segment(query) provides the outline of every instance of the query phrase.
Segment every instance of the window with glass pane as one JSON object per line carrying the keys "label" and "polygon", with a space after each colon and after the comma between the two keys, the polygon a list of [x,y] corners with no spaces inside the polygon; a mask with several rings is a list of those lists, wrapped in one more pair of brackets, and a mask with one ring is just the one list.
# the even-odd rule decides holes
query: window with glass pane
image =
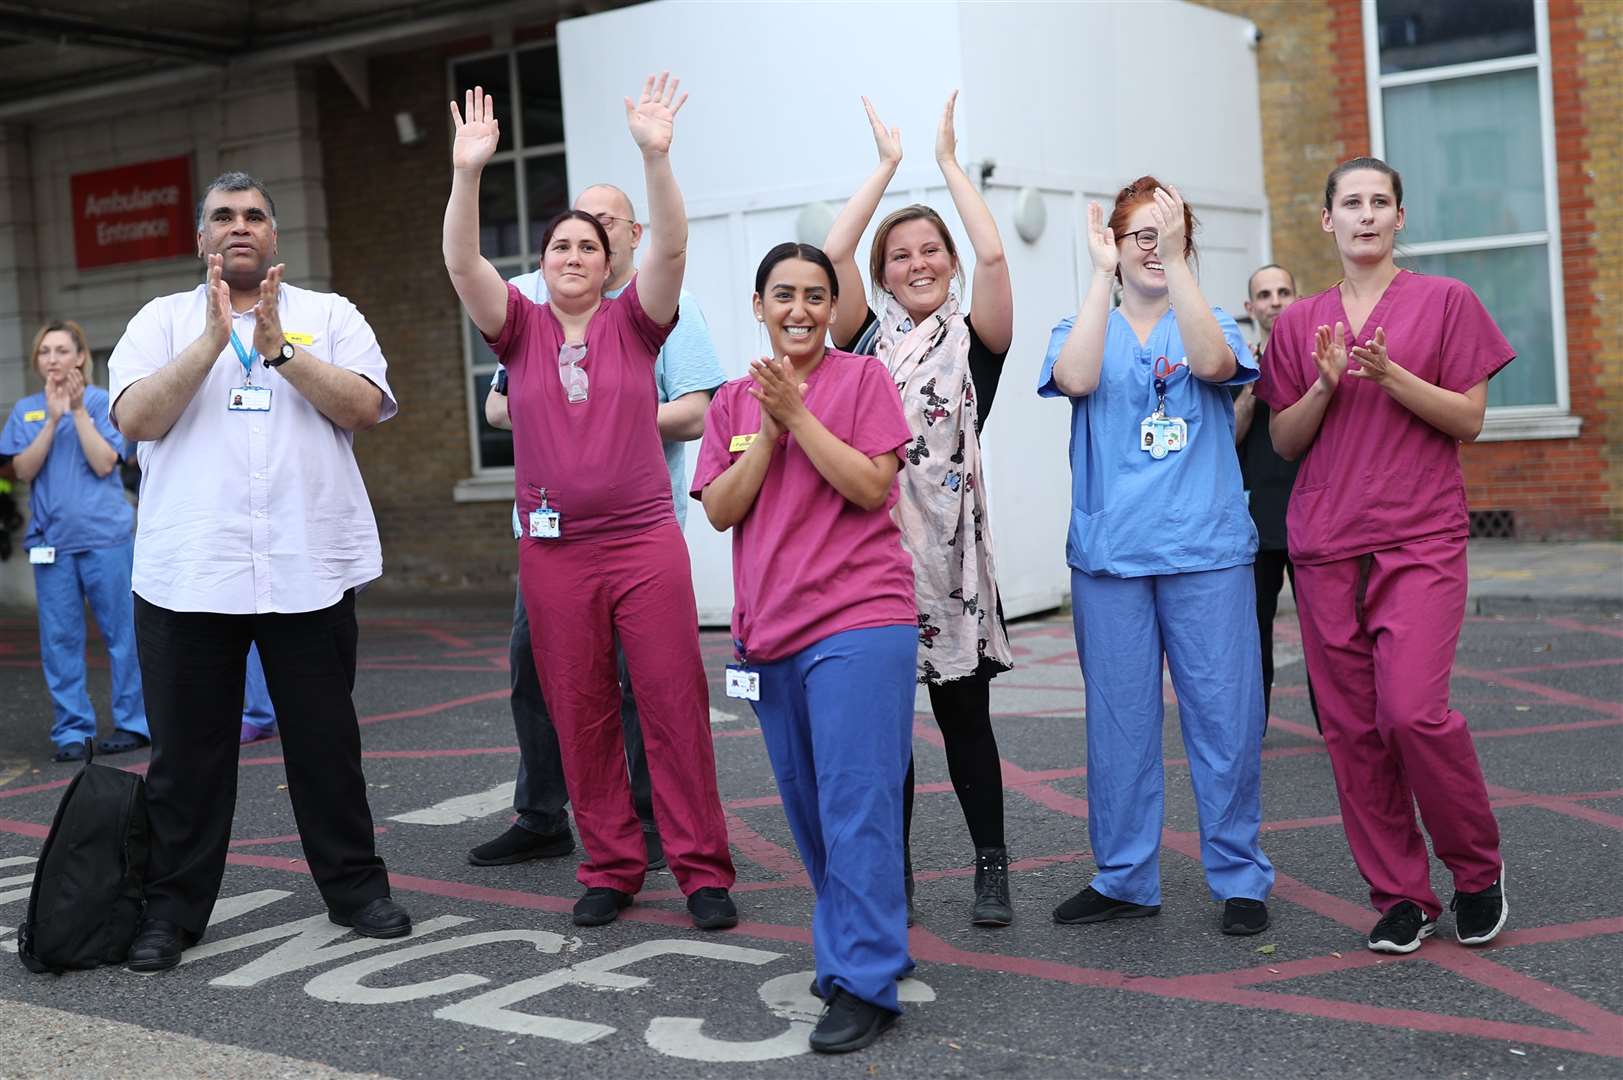
{"label": "window with glass pane", "polygon": [[[460,102],[464,92],[477,84],[493,95],[501,134],[497,152],[485,169],[480,184],[480,249],[507,279],[535,269],[540,235],[547,221],[569,205],[560,80],[556,44],[546,43],[453,62],[452,69],[453,92]],[[513,466],[512,433],[490,427],[484,420],[484,405],[497,362],[477,331],[464,319],[465,352],[476,471],[508,469]]]}
{"label": "window with glass pane", "polygon": [[1381,74],[1388,74],[1535,53],[1536,47],[1533,0],[1376,0]]}

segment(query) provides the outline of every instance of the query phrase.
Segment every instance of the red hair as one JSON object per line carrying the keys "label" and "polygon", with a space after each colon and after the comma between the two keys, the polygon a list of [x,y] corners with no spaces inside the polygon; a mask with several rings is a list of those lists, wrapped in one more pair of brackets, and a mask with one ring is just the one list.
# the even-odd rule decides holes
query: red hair
{"label": "red hair", "polygon": [[[1137,206],[1154,201],[1153,193],[1158,188],[1167,187],[1152,175],[1145,175],[1135,180],[1118,192],[1113,209],[1108,220],[1108,226],[1118,241],[1125,230],[1128,217]],[[1183,253],[1185,258],[1197,258],[1193,238],[1197,221],[1189,204],[1185,201],[1184,208],[1185,240]]]}

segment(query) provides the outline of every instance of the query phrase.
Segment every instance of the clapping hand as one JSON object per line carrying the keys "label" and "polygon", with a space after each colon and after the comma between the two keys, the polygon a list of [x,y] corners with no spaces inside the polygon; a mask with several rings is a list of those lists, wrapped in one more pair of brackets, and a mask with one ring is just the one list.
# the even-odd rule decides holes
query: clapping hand
{"label": "clapping hand", "polygon": [[1095,271],[1104,275],[1114,275],[1119,261],[1119,252],[1114,234],[1099,203],[1090,201],[1088,208],[1087,240],[1089,252]]}
{"label": "clapping hand", "polygon": [[67,410],[76,413],[84,408],[85,379],[81,369],[76,368],[69,371],[63,376],[62,385],[67,397]]}
{"label": "clapping hand", "polygon": [[903,155],[899,128],[887,128],[868,99],[864,96],[862,101],[870,123],[880,163],[894,166],[900,163]]}
{"label": "clapping hand", "polygon": [[1315,364],[1319,371],[1319,380],[1331,393],[1336,389],[1343,374],[1348,369],[1348,356],[1344,345],[1345,331],[1344,324],[1338,321],[1333,328],[1322,324],[1316,329],[1313,356]]}
{"label": "clapping hand", "polygon": [[72,407],[66,380],[60,376],[52,376],[47,379],[44,391],[48,421],[54,425]]}
{"label": "clapping hand", "polygon": [[956,139],[954,119],[955,113],[955,104],[958,91],[955,90],[949,97],[945,106],[938,129],[936,143],[936,162],[943,164],[956,162]]}
{"label": "clapping hand", "polygon": [[1157,231],[1156,255],[1164,267],[1176,260],[1184,260],[1187,234],[1184,202],[1176,188],[1156,188],[1153,193],[1152,217]]}
{"label": "clapping hand", "polygon": [[496,151],[499,141],[499,126],[494,114],[494,97],[485,94],[480,86],[465,93],[466,120],[454,100],[450,105],[456,135],[452,147],[453,169],[480,171]]}
{"label": "clapping hand", "polygon": [[206,259],[207,270],[206,283],[205,334],[216,353],[224,348],[229,340],[231,328],[232,310],[229,287],[222,281],[223,254],[209,254]]}
{"label": "clapping hand", "polygon": [[285,340],[279,318],[279,289],[286,264],[278,264],[269,268],[266,276],[259,286],[259,298],[254,307],[256,322],[254,334],[254,349],[263,358],[273,357],[280,351]]}
{"label": "clapping hand", "polygon": [[786,357],[779,360],[764,358],[752,362],[749,371],[754,383],[747,390],[762,406],[762,437],[774,441],[805,412],[804,395],[808,386],[796,378],[792,363]]}
{"label": "clapping hand", "polygon": [[1347,373],[1351,376],[1370,381],[1384,389],[1389,387],[1404,369],[1391,359],[1386,347],[1386,341],[1383,327],[1376,327],[1374,337],[1361,346],[1355,345],[1351,352],[1351,358],[1357,361],[1358,367],[1349,367]]}
{"label": "clapping hand", "polygon": [[644,155],[657,155],[669,153],[674,129],[674,117],[687,100],[687,94],[675,96],[681,80],[671,77],[667,71],[658,76],[648,75],[640,99],[634,104],[629,97],[624,98],[628,127],[637,145]]}

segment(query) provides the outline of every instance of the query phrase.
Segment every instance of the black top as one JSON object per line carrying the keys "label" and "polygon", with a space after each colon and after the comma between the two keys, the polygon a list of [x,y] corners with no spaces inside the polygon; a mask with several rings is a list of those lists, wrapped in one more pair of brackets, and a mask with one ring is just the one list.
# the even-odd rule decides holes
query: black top
{"label": "black top", "polygon": [[[1008,351],[994,352],[980,339],[973,326],[971,314],[966,312],[965,320],[969,338],[968,361],[976,398],[976,432],[980,433],[990,413]],[[848,345],[838,346],[843,351],[872,355],[874,351],[872,344],[863,341],[877,321],[877,315],[870,309],[861,327]]]}
{"label": "black top", "polygon": [[1300,463],[1288,461],[1275,452],[1269,431],[1271,411],[1266,403],[1254,397],[1255,407],[1250,427],[1237,447],[1244,485],[1249,494],[1249,509],[1259,534],[1259,550],[1278,551],[1288,550],[1286,516],[1290,496]]}

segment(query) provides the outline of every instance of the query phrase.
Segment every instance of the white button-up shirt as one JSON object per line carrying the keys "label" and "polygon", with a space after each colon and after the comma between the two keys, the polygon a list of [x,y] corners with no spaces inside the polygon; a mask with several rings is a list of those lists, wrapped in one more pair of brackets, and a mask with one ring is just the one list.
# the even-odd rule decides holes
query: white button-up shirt
{"label": "white button-up shirt", "polygon": [[[149,603],[172,610],[235,614],[308,612],[331,606],[348,590],[381,575],[381,550],[375,521],[353,451],[351,434],[330,422],[279,373],[254,359],[251,384],[271,389],[269,412],[230,411],[230,392],[245,384],[244,369],[229,342],[166,436],[137,444],[142,474],[132,589]],[[347,298],[281,285],[278,313],[285,336],[311,355],[362,375],[383,392],[382,421],[394,416],[398,406],[386,379],[386,364],[370,326]],[[206,285],[153,300],[132,318],[109,362],[115,424],[119,397],[129,386],[165,366],[203,333],[206,316]],[[251,352],[256,318],[251,310],[234,316],[231,328]]]}

